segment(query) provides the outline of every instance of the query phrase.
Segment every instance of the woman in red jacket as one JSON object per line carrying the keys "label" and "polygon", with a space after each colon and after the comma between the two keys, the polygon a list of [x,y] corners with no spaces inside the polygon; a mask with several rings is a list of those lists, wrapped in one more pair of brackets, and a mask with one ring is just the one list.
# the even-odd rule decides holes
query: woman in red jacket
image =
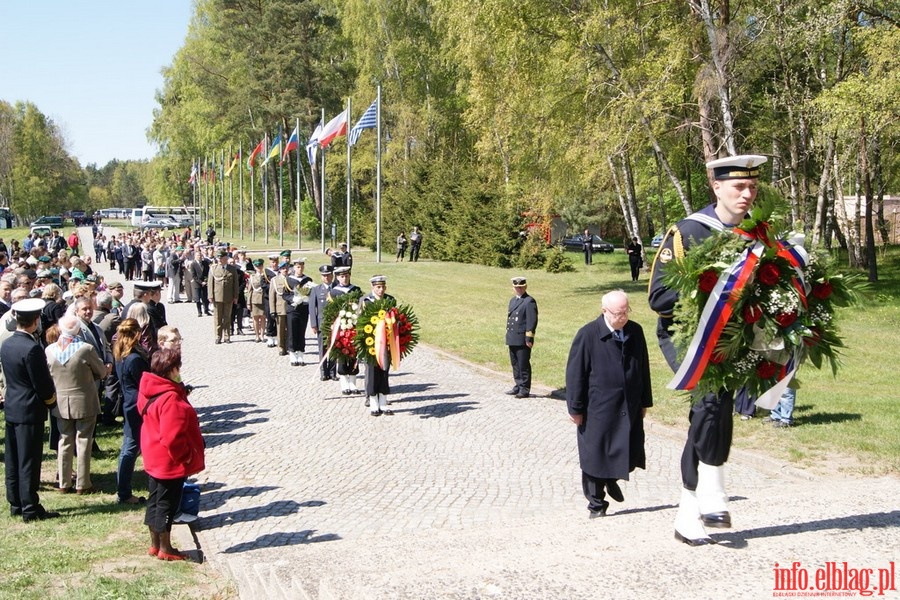
{"label": "woman in red jacket", "polygon": [[184,560],[184,555],[171,546],[171,529],[173,518],[179,510],[183,485],[187,477],[204,469],[204,443],[200,430],[197,414],[188,401],[186,391],[180,377],[181,351],[176,349],[161,349],[153,355],[149,371],[141,379],[138,398],[138,409],[143,419],[141,434],[141,450],[144,460],[144,467],[149,479],[149,495],[144,522],[150,530],[151,542],[149,554],[168,561]]}

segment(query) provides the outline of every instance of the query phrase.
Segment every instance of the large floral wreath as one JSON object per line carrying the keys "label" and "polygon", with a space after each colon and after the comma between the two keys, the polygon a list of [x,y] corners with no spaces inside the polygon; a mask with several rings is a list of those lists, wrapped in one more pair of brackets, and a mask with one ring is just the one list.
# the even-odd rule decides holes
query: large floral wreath
{"label": "large floral wreath", "polygon": [[358,319],[356,334],[354,342],[359,360],[371,364],[376,364],[383,369],[389,364],[395,369],[399,367],[400,359],[408,355],[418,342],[418,319],[409,306],[397,305],[393,298],[386,298],[364,304]]}
{"label": "large floral wreath", "polygon": [[325,304],[322,321],[323,326],[322,337],[323,341],[327,346],[327,356],[334,360],[344,360],[355,359],[356,349],[353,343],[356,332],[357,317],[359,306],[360,291],[355,291],[347,294],[343,294],[332,299]]}
{"label": "large floral wreath", "polygon": [[772,201],[762,201],[739,226],[730,231],[717,232],[678,260],[667,265],[666,284],[680,293],[676,310],[675,339],[682,362],[679,370],[668,385],[670,389],[691,390],[694,395],[746,387],[761,408],[773,408],[803,362],[807,360],[818,369],[827,361],[835,375],[839,366],[839,348],[845,346],[837,332],[835,308],[858,302],[859,290],[854,277],[832,273],[828,253],[804,251],[804,235],[792,233],[783,238],[777,237],[770,222],[773,210]]}

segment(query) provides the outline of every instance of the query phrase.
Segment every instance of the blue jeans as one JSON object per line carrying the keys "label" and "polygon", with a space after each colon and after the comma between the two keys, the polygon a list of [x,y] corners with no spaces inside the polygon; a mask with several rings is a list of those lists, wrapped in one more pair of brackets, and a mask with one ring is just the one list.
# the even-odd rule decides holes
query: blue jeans
{"label": "blue jeans", "polygon": [[124,422],[122,447],[120,453],[116,478],[117,482],[117,497],[120,502],[124,502],[133,496],[132,489],[132,478],[137,457],[140,453],[140,433],[142,420],[136,405],[124,408]]}
{"label": "blue jeans", "polygon": [[783,393],[779,402],[770,414],[770,418],[774,421],[781,421],[789,424],[793,423],[792,413],[794,409],[796,394],[796,390],[792,388],[787,388]]}

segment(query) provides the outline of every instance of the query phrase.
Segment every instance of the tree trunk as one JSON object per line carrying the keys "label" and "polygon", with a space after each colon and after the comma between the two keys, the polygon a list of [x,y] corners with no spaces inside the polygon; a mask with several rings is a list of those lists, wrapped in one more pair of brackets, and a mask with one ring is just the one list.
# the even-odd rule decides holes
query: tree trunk
{"label": "tree trunk", "polygon": [[620,155],[625,182],[625,191],[627,214],[627,226],[629,239],[633,237],[640,237],[639,221],[633,173],[630,163],[629,156],[624,152]]}
{"label": "tree trunk", "polygon": [[868,270],[868,281],[873,282],[878,281],[877,262],[874,234],[873,212],[874,197],[869,160],[865,118],[860,118],[859,150],[860,154],[860,169],[862,174],[866,200],[865,215],[865,234],[866,240],[865,253]]}
{"label": "tree trunk", "polygon": [[826,246],[830,246],[830,240],[827,234],[828,214],[828,207],[826,201],[828,197],[827,193],[828,183],[830,179],[831,170],[829,167],[833,162],[835,150],[835,142],[834,135],[830,135],[826,144],[826,154],[819,182],[817,195],[816,212],[812,230],[812,242],[813,246],[817,245],[824,235]]}
{"label": "tree trunk", "polygon": [[734,134],[734,121],[731,103],[731,89],[728,60],[730,42],[727,29],[730,21],[728,0],[722,0],[721,4],[716,11],[720,22],[719,26],[715,23],[709,0],[690,0],[690,6],[702,20],[710,46],[711,59],[716,78],[716,88],[722,120],[722,141],[729,155],[737,155]]}

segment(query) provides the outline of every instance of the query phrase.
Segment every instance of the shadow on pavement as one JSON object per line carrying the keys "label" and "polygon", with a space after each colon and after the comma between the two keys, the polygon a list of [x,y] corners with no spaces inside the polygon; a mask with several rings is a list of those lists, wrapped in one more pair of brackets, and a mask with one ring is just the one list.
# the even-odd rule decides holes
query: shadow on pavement
{"label": "shadow on pavement", "polygon": [[711,532],[720,545],[735,549],[743,549],[749,547],[748,541],[757,538],[769,538],[778,536],[799,534],[816,531],[835,530],[857,530],[865,528],[891,527],[895,528],[900,527],[900,509],[889,512],[881,512],[858,515],[854,515],[813,521],[730,532],[722,534]]}
{"label": "shadow on pavement", "polygon": [[297,512],[301,505],[294,500],[282,500],[259,506],[237,510],[201,518],[197,529],[201,532],[236,523],[253,521],[270,517],[286,516]]}
{"label": "shadow on pavement", "polygon": [[213,434],[204,432],[203,436],[205,443],[207,449],[219,446],[220,445],[230,443],[255,435],[256,433],[248,432],[237,434]]}
{"label": "shadow on pavement", "polygon": [[[202,484],[201,506],[202,510],[211,510],[219,507],[225,504],[228,500],[239,497],[253,497],[269,491],[279,489],[279,486],[242,487],[225,489],[206,493],[209,485],[216,485],[215,482]],[[225,486],[223,484],[218,484],[219,489]]]}
{"label": "shadow on pavement", "polygon": [[[403,411],[412,414],[416,414],[423,418],[439,418],[456,415],[477,408],[477,402],[441,402],[438,403]],[[408,398],[405,400],[417,400],[419,401],[460,397],[465,397],[469,394],[450,394],[446,395],[431,396],[420,398]]]}
{"label": "shadow on pavement", "polygon": [[391,394],[404,394],[423,392],[435,387],[437,385],[433,383],[420,383],[418,384],[409,384],[391,385]]}
{"label": "shadow on pavement", "polygon": [[314,535],[317,530],[305,530],[297,532],[286,532],[266,534],[261,536],[255,540],[241,543],[224,549],[222,553],[238,553],[263,548],[281,547],[307,544],[330,541],[336,541],[342,539],[339,535],[331,533],[327,534]]}

